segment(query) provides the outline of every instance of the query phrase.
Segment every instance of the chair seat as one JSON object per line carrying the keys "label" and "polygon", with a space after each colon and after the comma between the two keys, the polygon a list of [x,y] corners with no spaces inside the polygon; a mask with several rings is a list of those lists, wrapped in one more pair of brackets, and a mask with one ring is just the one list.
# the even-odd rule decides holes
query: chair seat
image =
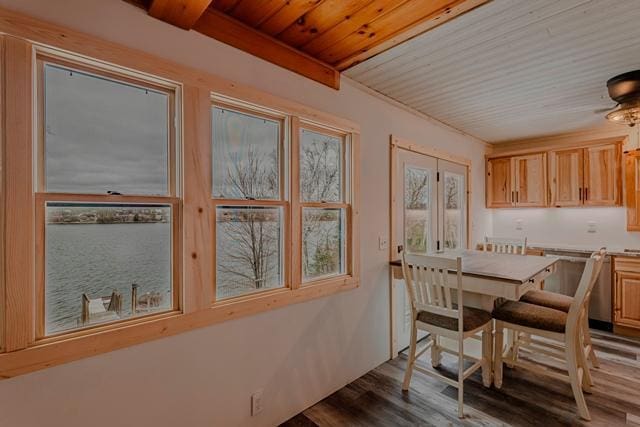
{"label": "chair seat", "polygon": [[567,319],[567,313],[547,307],[516,301],[508,301],[493,310],[492,314],[495,319],[518,325],[546,331],[564,333]]}
{"label": "chair seat", "polygon": [[519,301],[550,308],[568,313],[574,298],[570,296],[542,290],[531,290],[524,294]]}
{"label": "chair seat", "polygon": [[[465,306],[463,309],[463,328],[464,332],[476,329],[491,321],[491,313],[481,309]],[[454,331],[458,331],[458,319],[425,311],[419,311],[417,317],[418,321],[442,328]]]}

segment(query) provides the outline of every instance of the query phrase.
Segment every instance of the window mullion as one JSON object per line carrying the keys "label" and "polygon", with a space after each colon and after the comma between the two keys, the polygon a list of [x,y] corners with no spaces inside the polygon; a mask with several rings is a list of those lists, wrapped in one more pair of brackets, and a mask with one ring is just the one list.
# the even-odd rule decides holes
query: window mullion
{"label": "window mullion", "polygon": [[291,223],[291,242],[290,246],[291,254],[291,285],[292,289],[297,289],[301,286],[302,278],[302,211],[300,198],[301,194],[300,185],[300,118],[293,116],[291,121],[290,177]]}

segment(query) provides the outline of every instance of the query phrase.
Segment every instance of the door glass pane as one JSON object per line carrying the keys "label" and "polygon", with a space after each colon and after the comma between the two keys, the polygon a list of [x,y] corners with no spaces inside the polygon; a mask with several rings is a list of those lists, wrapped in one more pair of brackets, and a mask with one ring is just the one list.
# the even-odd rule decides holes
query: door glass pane
{"label": "door glass pane", "polygon": [[214,107],[212,112],[213,116],[213,196],[217,198],[240,199],[280,199],[280,161],[281,121],[274,120],[222,108]]}
{"label": "door glass pane", "polygon": [[463,234],[464,226],[465,193],[464,186],[464,176],[444,171],[444,249],[456,249],[465,247]]}
{"label": "door glass pane", "polygon": [[426,253],[429,249],[429,244],[431,229],[431,207],[430,203],[431,187],[431,171],[411,166],[405,166],[404,177],[404,240],[406,251],[410,253]]}
{"label": "door glass pane", "polygon": [[216,211],[216,292],[217,300],[275,288],[283,287],[283,261],[282,242],[283,222],[282,207],[218,207]]}
{"label": "door glass pane", "polygon": [[45,209],[46,216],[45,233],[45,333],[49,334],[84,326],[114,321],[167,310],[172,307],[172,284],[171,273],[172,245],[171,206],[163,204],[156,205],[47,202]]}
{"label": "door glass pane", "polygon": [[301,133],[300,154],[301,197],[303,202],[342,202],[342,138],[302,129]]}
{"label": "door glass pane", "polygon": [[127,194],[163,195],[168,194],[169,96],[165,93],[46,63],[44,67],[44,133],[45,181],[46,191],[53,192],[104,194],[111,191]]}
{"label": "door glass pane", "polygon": [[302,243],[303,282],[323,277],[345,273],[345,226],[344,209],[303,208]]}

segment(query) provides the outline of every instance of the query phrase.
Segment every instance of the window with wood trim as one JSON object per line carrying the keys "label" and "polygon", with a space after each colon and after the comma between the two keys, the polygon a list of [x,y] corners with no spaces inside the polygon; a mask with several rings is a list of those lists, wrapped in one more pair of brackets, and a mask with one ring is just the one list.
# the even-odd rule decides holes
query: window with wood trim
{"label": "window with wood trim", "polygon": [[286,116],[265,110],[253,109],[215,102],[212,107],[212,145],[213,207],[215,214],[215,299],[220,300],[290,286],[287,275],[290,259],[285,253],[290,241],[288,225],[289,211],[287,197],[287,160]]}
{"label": "window with wood trim", "polygon": [[347,260],[347,232],[350,204],[349,155],[349,135],[315,125],[302,122],[298,133],[299,149],[299,159],[300,213],[302,220],[301,231],[301,271],[302,285],[322,279],[344,274],[348,271]]}
{"label": "window with wood trim", "polygon": [[[202,327],[346,291],[359,286],[358,243],[358,125],[351,121],[149,55],[12,12],[0,10],[0,64],[2,79],[0,114],[2,120],[0,160],[0,378],[7,378]],[[303,225],[311,235],[303,256]],[[302,143],[301,129],[314,133]],[[315,188],[312,184],[320,178],[326,185]],[[310,265],[303,277],[302,259]],[[300,156],[301,144],[310,152]]]}
{"label": "window with wood trim", "polygon": [[179,309],[179,266],[176,260],[179,207],[176,180],[176,166],[175,87],[86,63],[39,53],[36,60],[37,70],[38,145],[36,165],[36,278],[37,284],[36,339],[71,331]]}

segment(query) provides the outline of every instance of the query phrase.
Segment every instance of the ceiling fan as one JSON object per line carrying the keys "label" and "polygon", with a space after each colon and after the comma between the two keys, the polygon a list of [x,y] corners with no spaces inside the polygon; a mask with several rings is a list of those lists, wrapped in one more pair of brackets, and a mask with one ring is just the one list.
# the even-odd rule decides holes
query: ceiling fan
{"label": "ceiling fan", "polygon": [[617,103],[612,111],[611,108],[596,110],[595,113],[603,113],[608,112],[606,117],[609,121],[620,124],[625,124],[632,127],[640,123],[640,70],[635,70],[618,75],[608,80],[607,83],[608,92],[611,99]]}

